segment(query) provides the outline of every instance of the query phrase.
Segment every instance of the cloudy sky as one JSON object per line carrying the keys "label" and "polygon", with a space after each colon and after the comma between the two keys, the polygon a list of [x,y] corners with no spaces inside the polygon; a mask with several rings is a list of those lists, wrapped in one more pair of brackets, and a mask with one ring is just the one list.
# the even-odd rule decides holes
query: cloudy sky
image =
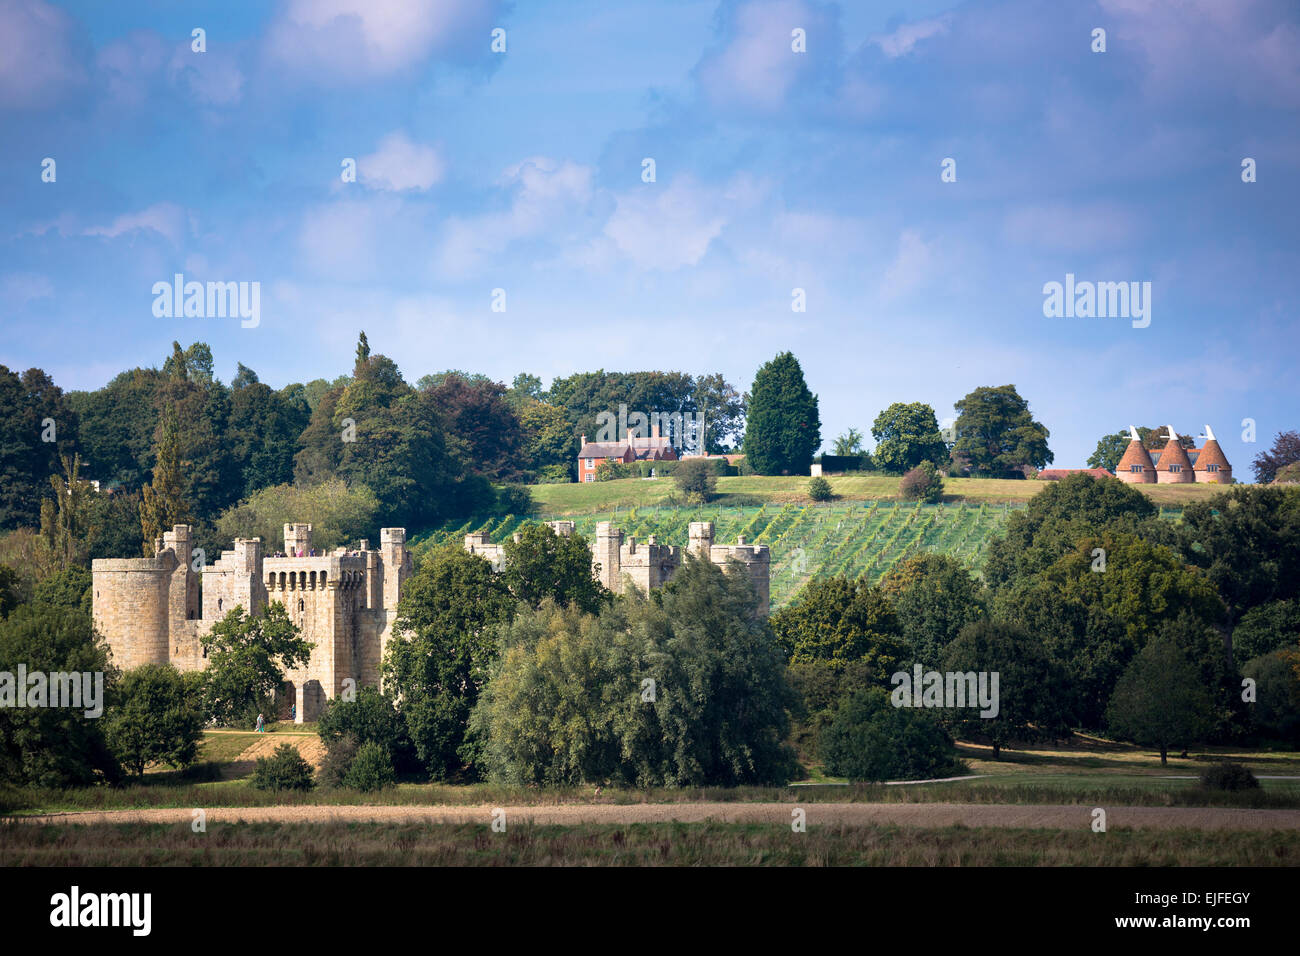
{"label": "cloudy sky", "polygon": [[[1051,431],[1057,466],[1081,466],[1101,434],[1132,424],[1212,425],[1240,474],[1276,431],[1300,426],[1296,281],[1300,271],[1300,7],[1284,0],[1100,0],[1080,3],[916,0],[835,4],[800,0],[495,3],[490,0],[281,0],[275,3],[0,0],[0,364],[47,369],[64,388],[97,388],[125,367],[160,364],[174,341],[207,340],[227,382],[240,360],[274,386],[348,371],[358,329],[408,377],[457,366],[508,381],[521,370],[550,378],[590,369],[721,371],[742,388],[775,352],[793,349],[821,403],[824,438],[869,423],[891,401],[927,401],[943,416],[974,386],[1014,383]],[[244,329],[237,318],[156,318],[152,286],[181,272],[187,280],[260,282],[260,325]],[[1137,329],[1127,317],[1045,317],[1043,286],[1071,273],[1078,281],[1151,282],[1150,325]],[[1258,444],[1241,441],[1246,418],[1257,422]],[[1257,182],[1243,183],[1243,159],[1254,159]],[[805,290],[806,312],[792,310],[793,289]],[[505,290],[505,312],[492,311],[494,289]],[[943,182],[943,160],[955,160],[955,182]],[[206,52],[193,51],[195,28],[205,30]],[[346,159],[356,160],[356,182],[343,182]],[[1095,29],[1105,29],[1105,53],[1093,52]],[[504,30],[505,53],[492,51],[495,29]]]}

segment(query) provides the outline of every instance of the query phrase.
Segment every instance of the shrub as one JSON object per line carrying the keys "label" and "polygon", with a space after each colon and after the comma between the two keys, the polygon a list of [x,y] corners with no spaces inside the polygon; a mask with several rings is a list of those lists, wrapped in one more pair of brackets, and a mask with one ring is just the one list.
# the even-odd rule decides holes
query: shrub
{"label": "shrub", "polygon": [[633,477],[633,470],[625,463],[618,461],[606,461],[597,467],[595,475],[595,481],[607,481]]}
{"label": "shrub", "polygon": [[829,482],[824,477],[816,476],[811,479],[808,486],[808,495],[814,501],[822,502],[831,500],[834,496]]}
{"label": "shrub", "polygon": [[318,734],[327,747],[346,736],[353,736],[361,746],[373,742],[381,746],[405,773],[417,771],[421,768],[405,721],[392,698],[371,685],[357,691],[355,699],[351,701],[336,699],[330,702],[318,723]]}
{"label": "shrub", "polygon": [[357,750],[349,768],[343,778],[343,786],[367,792],[381,789],[395,784],[395,774],[391,755],[387,748],[374,740],[361,745]]}
{"label": "shrub", "polygon": [[344,786],[345,777],[350,769],[357,754],[359,747],[356,737],[351,734],[347,734],[326,744],[326,754],[319,771],[320,782],[324,787],[335,788]]}
{"label": "shrub", "polygon": [[251,784],[255,789],[276,791],[285,790],[310,790],[314,784],[312,768],[292,744],[286,743],[278,746],[270,758],[258,758],[252,775]]}
{"label": "shrub", "polygon": [[900,483],[900,492],[907,500],[918,500],[935,504],[941,500],[943,493],[943,482],[932,462],[923,461],[915,468],[905,473]]}
{"label": "shrub", "polygon": [[697,504],[709,502],[716,496],[716,469],[705,459],[688,459],[679,462],[674,471],[673,477],[677,487],[686,496],[688,503]]}
{"label": "shrub", "polygon": [[564,484],[573,482],[572,468],[568,465],[553,464],[544,466],[538,470],[536,477],[536,484]]}
{"label": "shrub", "polygon": [[509,484],[501,487],[497,490],[496,508],[498,513],[505,515],[525,515],[530,514],[536,509],[536,504],[528,488],[523,485]]}
{"label": "shrub", "polygon": [[1212,765],[1202,772],[1200,779],[1201,786],[1207,789],[1233,791],[1256,789],[1260,787],[1258,780],[1248,768],[1236,762],[1221,762]]}
{"label": "shrub", "polygon": [[873,688],[858,692],[842,701],[821,736],[820,749],[828,773],[845,777],[855,782],[874,782],[897,779],[929,779],[959,775],[966,770],[965,764],[959,760],[953,740],[930,713],[903,707],[894,707],[883,689]]}

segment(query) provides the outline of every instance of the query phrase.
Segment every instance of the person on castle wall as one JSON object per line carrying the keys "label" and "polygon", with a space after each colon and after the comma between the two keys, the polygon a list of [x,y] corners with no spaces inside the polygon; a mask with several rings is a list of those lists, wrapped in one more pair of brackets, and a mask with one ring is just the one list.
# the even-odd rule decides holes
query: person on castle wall
{"label": "person on castle wall", "polygon": [[261,733],[264,732],[264,715],[260,713],[259,714],[256,721],[255,732]]}

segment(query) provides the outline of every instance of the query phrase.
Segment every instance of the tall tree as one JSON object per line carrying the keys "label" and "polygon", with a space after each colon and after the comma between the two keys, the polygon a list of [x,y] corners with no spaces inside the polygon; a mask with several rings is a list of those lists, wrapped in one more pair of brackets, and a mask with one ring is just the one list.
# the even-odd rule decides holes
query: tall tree
{"label": "tall tree", "polygon": [[176,525],[189,522],[191,513],[188,498],[188,482],[181,456],[181,426],[176,414],[167,414],[161,423],[152,482],[144,488],[140,511],[144,554],[152,557],[155,541]]}
{"label": "tall tree", "polygon": [[1134,659],[1118,682],[1107,712],[1108,722],[1113,733],[1122,738],[1132,739],[1141,745],[1158,747],[1162,766],[1167,765],[1167,755],[1170,748],[1196,742],[1208,733],[1212,724],[1212,699],[1195,666],[1172,639],[1164,636],[1152,639]]}
{"label": "tall tree", "polygon": [[72,407],[50,377],[40,369],[29,369],[20,376],[0,364],[0,530],[37,525],[40,514],[40,503],[50,478],[60,473],[60,455],[73,453],[77,446],[78,422]]}
{"label": "tall tree", "polygon": [[818,398],[809,391],[799,362],[791,352],[783,352],[762,366],[756,374],[748,404],[744,449],[747,461],[759,475],[807,474],[815,451],[821,444]]}
{"label": "tall tree", "polygon": [[1087,460],[1087,465],[1091,468],[1102,468],[1114,473],[1129,444],[1130,437],[1126,430],[1115,433],[1108,434],[1099,439],[1096,448]]}
{"label": "tall tree", "polygon": [[275,601],[264,607],[258,614],[248,615],[242,607],[232,608],[201,640],[208,662],[204,675],[204,697],[209,717],[219,725],[226,726],[241,720],[251,720],[257,708],[265,706],[284,681],[284,672],[304,665],[309,661],[313,644],[303,639],[282,603]]}
{"label": "tall tree", "polygon": [[887,675],[912,658],[912,649],[903,641],[893,606],[879,589],[867,585],[865,581],[836,577],[811,581],[804,589],[798,602],[780,610],[772,616],[772,628],[793,664],[825,660],[836,671],[856,662],[866,662],[877,675]]}
{"label": "tall tree", "polygon": [[910,404],[894,403],[878,415],[872,427],[872,433],[877,443],[873,458],[877,466],[900,475],[927,460],[942,467],[948,458],[948,449],[943,440],[933,408],[927,404],[916,402]]}
{"label": "tall tree", "polygon": [[504,576],[507,585],[516,598],[534,607],[539,607],[543,600],[550,599],[562,607],[574,605],[592,613],[610,599],[610,593],[602,586],[593,569],[591,555],[586,540],[580,535],[558,536],[549,525],[530,523],[520,529],[518,540],[507,541],[504,546],[505,569]]}
{"label": "tall tree", "polygon": [[52,499],[45,499],[41,506],[41,534],[61,569],[84,562],[90,531],[90,499],[93,492],[90,483],[80,478],[81,457],[75,454],[71,459],[65,455],[62,459],[64,474],[60,476],[51,476],[50,481],[54,495]]}
{"label": "tall tree", "polygon": [[1055,459],[1046,442],[1050,434],[1046,427],[1032,419],[1027,401],[1018,394],[1013,384],[996,387],[979,387],[954,405],[959,414],[955,426],[957,439],[952,452],[955,458],[964,459],[975,474],[1000,476],[1030,466],[1040,469]]}
{"label": "tall tree", "polygon": [[1300,431],[1292,430],[1278,433],[1271,448],[1257,456],[1252,463],[1256,482],[1262,484],[1272,482],[1276,477],[1279,470],[1291,464],[1300,462]]}

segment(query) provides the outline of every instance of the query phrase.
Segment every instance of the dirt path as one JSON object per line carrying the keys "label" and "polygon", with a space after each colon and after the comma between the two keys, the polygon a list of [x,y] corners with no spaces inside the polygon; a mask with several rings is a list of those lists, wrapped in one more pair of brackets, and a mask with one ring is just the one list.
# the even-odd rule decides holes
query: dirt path
{"label": "dirt path", "polygon": [[[1018,805],[810,803],[802,805],[808,825],[847,825],[890,824],[933,827],[946,826],[1088,829],[1093,819],[1091,806]],[[507,821],[531,821],[542,824],[694,822],[765,823],[789,826],[795,803],[686,803],[682,804],[582,804],[504,807]],[[283,822],[287,823],[364,822],[490,823],[494,808],[489,806],[329,806],[325,805],[206,809],[208,822]],[[1271,830],[1300,828],[1300,810],[1207,808],[1107,807],[1107,826],[1160,829],[1178,828]],[[190,822],[191,809],[142,809],[138,810],[92,811],[14,818],[23,822],[77,824],[147,822]]]}
{"label": "dirt path", "polygon": [[222,767],[222,779],[231,779],[244,776],[253,771],[257,758],[270,757],[280,744],[288,743],[295,747],[303,758],[315,769],[319,768],[324,759],[326,752],[323,742],[315,735],[268,734],[259,736],[257,740],[239,754],[235,759]]}

